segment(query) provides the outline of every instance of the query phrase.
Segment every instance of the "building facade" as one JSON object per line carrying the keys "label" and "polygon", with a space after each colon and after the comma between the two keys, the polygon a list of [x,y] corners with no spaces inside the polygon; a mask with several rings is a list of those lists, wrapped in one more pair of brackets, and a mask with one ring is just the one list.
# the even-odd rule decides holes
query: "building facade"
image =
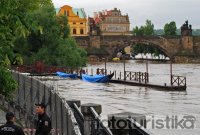
{"label": "building facade", "polygon": [[66,5],[62,6],[59,10],[58,8],[57,13],[58,17],[60,15],[67,16],[68,20],[68,22],[70,29],[70,34],[73,36],[84,36],[88,35],[88,31],[87,18],[86,14],[83,8],[72,8],[71,6]]}
{"label": "building facade", "polygon": [[101,12],[96,13],[95,11],[94,15],[94,19],[95,25],[99,27],[102,36],[103,35],[128,35],[130,30],[130,26],[129,17],[128,15],[122,15],[120,10],[116,9],[118,8],[113,8],[115,9],[109,11],[105,10]]}

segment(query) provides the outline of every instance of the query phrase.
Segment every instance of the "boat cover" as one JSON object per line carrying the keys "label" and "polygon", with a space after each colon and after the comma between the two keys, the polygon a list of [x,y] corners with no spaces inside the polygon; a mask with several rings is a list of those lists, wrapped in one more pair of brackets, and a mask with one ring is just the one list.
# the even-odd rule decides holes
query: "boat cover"
{"label": "boat cover", "polygon": [[77,78],[77,74],[69,74],[62,72],[58,72],[60,71],[56,72],[57,75],[64,78],[73,78],[73,79]]}
{"label": "boat cover", "polygon": [[91,76],[93,75],[82,74],[82,80],[90,82],[105,83],[107,82],[112,78],[113,74],[107,75],[95,75]]}

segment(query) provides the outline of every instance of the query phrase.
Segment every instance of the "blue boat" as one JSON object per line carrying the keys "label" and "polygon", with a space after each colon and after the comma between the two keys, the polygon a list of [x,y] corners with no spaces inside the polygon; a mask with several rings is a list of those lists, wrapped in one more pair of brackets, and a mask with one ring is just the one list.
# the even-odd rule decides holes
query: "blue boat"
{"label": "blue boat", "polygon": [[56,72],[57,76],[64,78],[73,78],[73,79],[77,78],[77,74],[69,74],[62,72],[58,72],[60,71]]}
{"label": "blue boat", "polygon": [[82,80],[89,82],[96,83],[104,83],[109,82],[112,77],[113,77],[114,73],[113,73],[109,75],[93,75],[93,76],[85,74],[82,74]]}

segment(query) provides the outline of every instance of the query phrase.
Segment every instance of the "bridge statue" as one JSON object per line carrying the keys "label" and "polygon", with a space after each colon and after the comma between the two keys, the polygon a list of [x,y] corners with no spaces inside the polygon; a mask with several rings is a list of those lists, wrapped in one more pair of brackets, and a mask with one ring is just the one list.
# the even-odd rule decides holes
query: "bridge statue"
{"label": "bridge statue", "polygon": [[186,22],[181,26],[181,35],[184,36],[192,36],[192,25],[188,25],[188,20],[184,21]]}

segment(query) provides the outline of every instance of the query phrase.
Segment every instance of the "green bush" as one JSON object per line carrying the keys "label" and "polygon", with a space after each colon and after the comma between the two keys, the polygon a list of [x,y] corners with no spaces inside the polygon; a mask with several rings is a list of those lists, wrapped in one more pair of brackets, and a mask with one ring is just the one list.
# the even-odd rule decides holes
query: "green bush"
{"label": "green bush", "polygon": [[16,90],[17,86],[17,85],[16,81],[12,78],[12,75],[10,71],[4,67],[0,66],[0,94],[4,95],[6,98],[7,99],[11,98],[12,97],[12,93]]}

